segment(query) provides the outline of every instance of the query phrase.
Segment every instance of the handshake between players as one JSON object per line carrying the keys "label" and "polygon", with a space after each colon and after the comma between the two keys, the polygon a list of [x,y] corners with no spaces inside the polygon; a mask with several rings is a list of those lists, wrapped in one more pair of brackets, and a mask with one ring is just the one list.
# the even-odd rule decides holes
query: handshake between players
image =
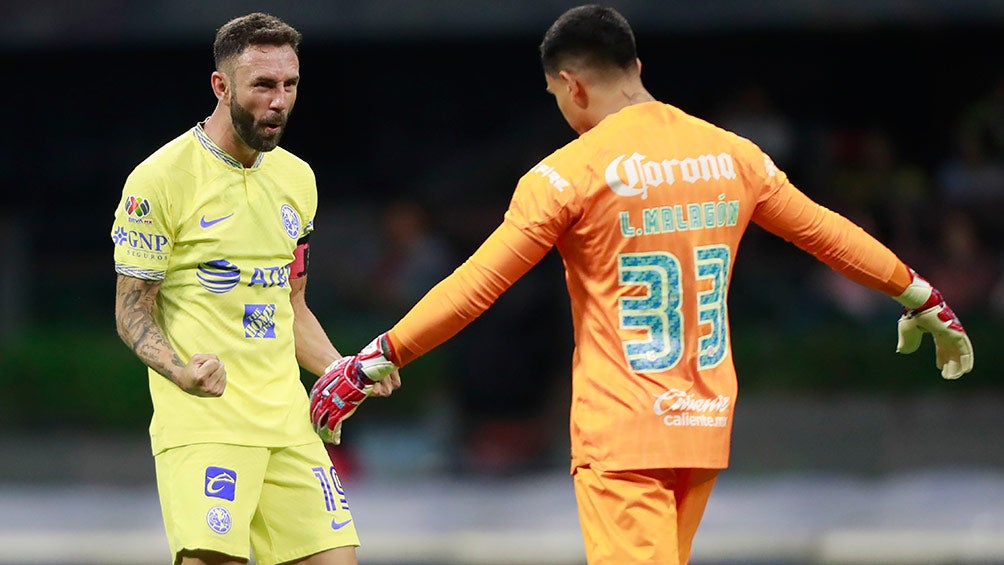
{"label": "handshake between players", "polygon": [[[371,395],[386,396],[400,384],[397,367],[391,360],[391,345],[385,334],[381,334],[357,354],[339,359],[326,368],[325,374],[316,381],[311,390],[310,417],[316,431],[323,441],[336,445],[340,443],[342,422],[354,412],[366,397]],[[385,379],[390,382],[384,388]]]}

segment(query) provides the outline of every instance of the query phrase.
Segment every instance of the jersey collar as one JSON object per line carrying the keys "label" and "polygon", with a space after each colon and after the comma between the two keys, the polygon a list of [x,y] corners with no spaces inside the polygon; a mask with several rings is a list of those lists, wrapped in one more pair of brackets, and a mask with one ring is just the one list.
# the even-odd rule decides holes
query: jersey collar
{"label": "jersey collar", "polygon": [[[231,156],[213,142],[204,129],[204,122],[199,122],[193,129],[193,133],[203,147],[215,157],[229,166],[240,169],[245,168],[242,163]],[[259,167],[264,157],[264,152],[260,152],[251,168],[255,169]]]}

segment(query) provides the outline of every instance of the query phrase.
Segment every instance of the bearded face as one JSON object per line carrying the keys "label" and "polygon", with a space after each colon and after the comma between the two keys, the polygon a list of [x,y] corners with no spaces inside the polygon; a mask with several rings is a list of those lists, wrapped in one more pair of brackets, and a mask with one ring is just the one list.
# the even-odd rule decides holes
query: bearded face
{"label": "bearded face", "polygon": [[299,63],[295,50],[289,45],[256,45],[249,46],[237,56],[223,64],[221,70],[214,74],[220,82],[218,94],[225,97],[237,141],[256,152],[267,152],[276,148],[285,129],[288,118],[296,99],[299,76]]}
{"label": "bearded face", "polygon": [[239,103],[236,99],[231,100],[230,109],[231,117],[237,134],[245,144],[256,151],[267,152],[278,146],[288,118],[288,113],[272,112],[260,119],[256,119],[253,113]]}

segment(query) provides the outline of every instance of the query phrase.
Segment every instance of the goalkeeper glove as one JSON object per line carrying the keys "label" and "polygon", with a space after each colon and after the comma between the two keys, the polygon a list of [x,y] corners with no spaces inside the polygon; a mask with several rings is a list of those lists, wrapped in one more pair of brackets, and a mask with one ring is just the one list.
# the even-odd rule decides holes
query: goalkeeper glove
{"label": "goalkeeper glove", "polygon": [[336,445],[340,443],[342,422],[352,414],[371,392],[372,385],[398,368],[389,360],[391,347],[385,333],[374,340],[356,355],[341,358],[327,367],[324,375],[317,380],[311,390],[310,401],[310,418],[315,430],[323,441]]}
{"label": "goalkeeper glove", "polygon": [[936,364],[945,379],[955,379],[973,370],[974,358],[972,344],[959,319],[943,299],[941,293],[911,269],[913,280],[911,284],[897,299],[905,307],[898,323],[898,334],[897,353],[912,353],[919,348],[924,332],[932,333],[936,351]]}

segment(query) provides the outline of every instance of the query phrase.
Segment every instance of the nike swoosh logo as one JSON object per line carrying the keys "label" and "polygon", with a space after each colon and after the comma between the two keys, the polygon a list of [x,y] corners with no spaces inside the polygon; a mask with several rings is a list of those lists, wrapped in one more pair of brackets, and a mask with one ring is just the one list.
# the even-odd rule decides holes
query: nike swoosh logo
{"label": "nike swoosh logo", "polygon": [[352,522],[351,518],[343,522],[339,522],[335,519],[332,519],[331,524],[331,528],[335,530],[339,530],[347,525]]}
{"label": "nike swoosh logo", "polygon": [[233,212],[231,214],[218,218],[210,220],[207,220],[204,215],[200,220],[200,226],[203,228],[208,228],[233,216]]}

